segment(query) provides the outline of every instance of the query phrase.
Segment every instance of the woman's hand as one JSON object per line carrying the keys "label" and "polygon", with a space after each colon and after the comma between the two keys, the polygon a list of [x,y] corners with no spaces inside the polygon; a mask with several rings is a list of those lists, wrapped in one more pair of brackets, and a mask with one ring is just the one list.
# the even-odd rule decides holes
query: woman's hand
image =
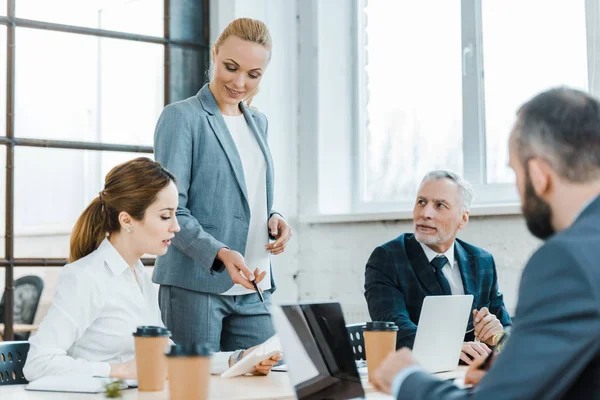
{"label": "woman's hand", "polygon": [[136,380],[137,376],[136,359],[134,358],[124,363],[116,364],[110,364],[111,369],[108,377],[121,379],[126,380]]}
{"label": "woman's hand", "polygon": [[[282,359],[282,353],[278,353],[270,358],[262,361],[258,364],[254,366],[255,370],[253,373],[255,375],[268,375],[273,367]],[[249,354],[258,346],[254,346],[244,351],[242,358]]]}
{"label": "woman's hand", "polygon": [[226,269],[234,283],[239,284],[250,290],[255,290],[251,282],[253,279],[258,284],[266,275],[266,271],[260,273],[258,268],[253,272],[246,266],[244,258],[239,252],[225,248],[221,248],[217,254],[217,258],[224,264]]}
{"label": "woman's hand", "polygon": [[285,220],[281,215],[274,213],[276,214],[272,214],[268,222],[268,227],[270,235],[277,239],[272,243],[265,245],[265,249],[275,256],[283,252],[292,236],[292,230]]}

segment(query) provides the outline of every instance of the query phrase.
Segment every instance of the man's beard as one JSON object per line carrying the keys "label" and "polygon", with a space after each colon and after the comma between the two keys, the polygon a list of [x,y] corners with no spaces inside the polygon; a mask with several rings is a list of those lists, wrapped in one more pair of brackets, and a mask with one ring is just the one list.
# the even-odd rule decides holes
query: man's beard
{"label": "man's beard", "polygon": [[442,242],[438,235],[433,236],[433,237],[422,235],[415,233],[415,237],[417,240],[419,242],[429,246],[435,246]]}
{"label": "man's beard", "polygon": [[528,171],[526,171],[526,176],[524,202],[522,206],[522,211],[525,218],[528,229],[534,236],[540,239],[545,240],[554,234],[555,230],[551,224],[552,214],[552,210],[549,205],[549,204],[539,197],[536,194],[529,176]]}
{"label": "man's beard", "polygon": [[415,238],[418,242],[430,246],[436,246],[441,243],[443,243],[447,241],[451,238],[452,234],[448,234],[444,235],[438,231],[435,236],[430,236],[418,233],[417,232],[417,228],[415,223],[413,227]]}

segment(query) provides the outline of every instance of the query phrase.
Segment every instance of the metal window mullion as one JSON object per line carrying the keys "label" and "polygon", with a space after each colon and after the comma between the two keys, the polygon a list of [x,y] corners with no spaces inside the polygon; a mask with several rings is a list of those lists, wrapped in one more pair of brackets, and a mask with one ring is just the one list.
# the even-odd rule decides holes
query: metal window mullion
{"label": "metal window mullion", "polygon": [[484,81],[481,0],[461,0],[462,62],[463,148],[463,162],[464,178],[474,184],[483,184],[487,183],[486,160],[485,124]]}
{"label": "metal window mullion", "polygon": [[[15,267],[63,267],[68,261],[64,258],[17,258],[12,260],[12,264]],[[155,260],[154,258],[141,258],[143,265],[148,266],[154,266]],[[11,261],[4,259],[0,259],[0,267],[5,267],[11,264]]]}
{"label": "metal window mullion", "polygon": [[167,40],[164,46],[164,70],[163,68],[164,90],[163,96],[164,98],[164,107],[170,103],[170,60],[171,46],[169,41],[170,37],[170,0],[164,0],[164,7],[163,37]]}
{"label": "metal window mullion", "polygon": [[63,149],[82,150],[111,151],[141,153],[153,153],[153,146],[147,146],[119,144],[92,142],[65,141],[59,140],[36,139],[30,138],[20,138],[10,137],[0,137],[0,145],[6,145],[30,147],[39,147]]}
{"label": "metal window mullion", "polygon": [[[5,259],[7,263],[5,267],[5,309],[4,322],[5,326],[4,335],[4,340],[13,340],[14,281],[14,174],[14,144],[10,141],[6,145],[6,192],[5,215]],[[6,138],[10,140],[14,137],[14,130],[15,70],[15,39],[16,27],[13,20],[7,27],[7,78],[6,101]],[[15,16],[15,0],[8,0],[7,5],[7,15],[9,19]]]}
{"label": "metal window mullion", "polygon": [[206,48],[206,44],[191,41],[181,40],[170,40],[169,38],[144,35],[94,28],[61,24],[42,21],[24,19],[20,18],[14,18],[17,27],[21,27],[70,33],[95,36],[99,37],[151,43],[160,44],[172,43],[183,47]]}
{"label": "metal window mullion", "polygon": [[[5,25],[16,24],[14,26],[34,29],[87,35],[99,37],[159,44],[172,44],[183,47],[202,48],[208,48],[207,44],[198,42],[182,40],[172,40],[167,37],[159,37],[116,31],[107,30],[103,29],[69,25],[42,21],[0,16],[0,25]],[[164,0],[167,2],[170,0]]]}

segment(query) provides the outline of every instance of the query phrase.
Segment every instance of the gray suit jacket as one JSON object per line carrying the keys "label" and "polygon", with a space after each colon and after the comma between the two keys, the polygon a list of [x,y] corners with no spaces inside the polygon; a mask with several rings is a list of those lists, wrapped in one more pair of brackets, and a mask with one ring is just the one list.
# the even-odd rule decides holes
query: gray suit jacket
{"label": "gray suit jacket", "polygon": [[449,383],[440,381],[430,375],[420,372],[408,376],[398,394],[398,399],[464,399],[469,398],[490,400],[531,399],[600,399],[600,266],[598,249],[600,245],[600,196],[584,210],[571,227],[557,234],[545,243],[530,259],[522,275],[516,317],[510,337],[491,369],[473,392],[461,391]]}
{"label": "gray suit jacket", "polygon": [[[179,206],[177,210],[177,217],[181,228],[172,241],[173,245],[164,256],[158,257],[152,278],[155,283],[175,286],[204,293],[223,293],[233,286],[233,282],[216,256],[219,249],[226,247],[245,254],[250,218],[268,218],[272,212],[274,171],[272,159],[267,142],[268,121],[263,114],[240,103],[240,107],[266,159],[267,215],[250,215],[247,191],[241,159],[213,95],[206,84],[196,95],[185,100],[168,105],[162,112],[155,131],[154,146],[156,160],[173,173],[177,180],[179,195]],[[272,273],[272,290],[275,289]]]}

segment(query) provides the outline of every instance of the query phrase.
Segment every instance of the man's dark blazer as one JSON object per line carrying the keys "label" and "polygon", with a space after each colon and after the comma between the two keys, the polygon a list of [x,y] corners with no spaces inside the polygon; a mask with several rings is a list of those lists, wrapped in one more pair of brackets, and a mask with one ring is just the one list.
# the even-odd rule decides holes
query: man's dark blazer
{"label": "man's dark blazer", "polygon": [[[412,234],[406,233],[376,248],[367,262],[365,274],[365,294],[371,319],[375,321],[393,321],[398,325],[397,348],[404,347],[412,348],[423,301],[426,296],[443,294],[432,267],[420,245]],[[455,258],[458,263],[465,292],[474,296],[472,309],[486,307],[496,316],[505,327],[511,325],[510,317],[503,303],[503,295],[499,293],[496,269],[492,255],[484,250],[471,245],[463,241],[455,239]],[[465,335],[465,341],[472,341],[474,337],[472,333]],[[473,328],[471,312],[468,329]]]}
{"label": "man's dark blazer", "polygon": [[410,374],[401,387],[398,399],[482,399],[489,400],[534,399],[538,400],[571,399],[600,399],[600,260],[599,256],[600,236],[600,196],[588,206],[569,228],[555,235],[533,255],[525,267],[520,284],[516,321],[506,344],[490,370],[472,393],[464,391],[422,372]]}

